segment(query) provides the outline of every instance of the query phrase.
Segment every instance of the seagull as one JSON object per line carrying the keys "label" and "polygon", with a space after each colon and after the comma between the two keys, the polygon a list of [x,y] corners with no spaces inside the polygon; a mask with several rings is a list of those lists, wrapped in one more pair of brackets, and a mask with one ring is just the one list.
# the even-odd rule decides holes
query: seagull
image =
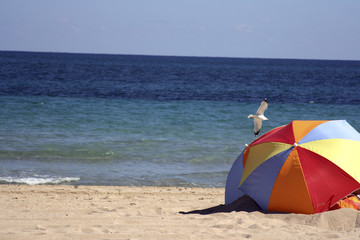
{"label": "seagull", "polygon": [[259,133],[262,125],[262,121],[264,120],[268,120],[269,119],[264,116],[265,109],[266,110],[268,106],[268,104],[266,97],[261,103],[261,104],[257,111],[255,115],[250,114],[248,117],[249,118],[253,118],[254,120],[254,132],[256,138]]}

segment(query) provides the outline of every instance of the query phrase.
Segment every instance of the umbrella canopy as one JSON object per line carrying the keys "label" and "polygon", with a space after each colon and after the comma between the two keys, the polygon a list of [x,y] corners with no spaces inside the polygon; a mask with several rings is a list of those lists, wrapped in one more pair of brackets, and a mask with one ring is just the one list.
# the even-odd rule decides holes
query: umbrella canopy
{"label": "umbrella canopy", "polygon": [[234,163],[229,173],[226,186],[225,200],[226,204],[233,202],[238,197],[245,193],[254,199],[263,210],[272,211],[300,213],[319,213],[327,210],[339,200],[356,190],[360,189],[360,134],[344,120],[334,121],[294,121],[287,125],[272,130],[257,139],[248,146],[244,150]]}

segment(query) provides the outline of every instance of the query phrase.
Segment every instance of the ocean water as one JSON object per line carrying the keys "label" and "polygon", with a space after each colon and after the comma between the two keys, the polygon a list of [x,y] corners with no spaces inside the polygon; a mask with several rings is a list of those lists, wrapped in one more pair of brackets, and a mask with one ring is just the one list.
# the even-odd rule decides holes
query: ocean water
{"label": "ocean water", "polygon": [[256,111],[263,98],[268,98],[269,107],[265,114],[270,120],[264,122],[260,134],[295,120],[317,120],[346,119],[356,130],[360,131],[360,61],[287,60],[268,59],[213,58],[116,55],[17,52],[4,52],[0,53],[0,183],[29,184],[160,186],[224,187],[229,169],[246,144],[254,140],[253,123],[247,116]]}

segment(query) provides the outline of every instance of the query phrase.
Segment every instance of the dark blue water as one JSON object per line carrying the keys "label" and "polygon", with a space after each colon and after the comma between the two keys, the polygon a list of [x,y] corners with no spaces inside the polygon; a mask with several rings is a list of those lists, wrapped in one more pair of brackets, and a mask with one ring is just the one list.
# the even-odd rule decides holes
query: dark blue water
{"label": "dark blue water", "polygon": [[254,140],[251,120],[247,119],[248,114],[254,113],[264,97],[270,102],[265,115],[271,120],[264,122],[261,133],[294,120],[335,119],[346,119],[355,129],[360,130],[360,61],[336,61],[179,57],[50,53],[0,52],[0,182],[106,185],[134,185],[223,187],[232,162],[243,149],[243,145]]}
{"label": "dark blue water", "polygon": [[163,57],[119,55],[97,55],[75,54],[43,53],[1,52],[0,57],[1,70],[0,74],[1,82],[0,94],[4,96],[39,96],[74,97],[87,97],[155,100],[206,100],[244,102],[258,101],[263,96],[267,96],[273,103],[307,103],[311,101],[316,103],[351,104],[359,104],[360,74],[360,61],[286,60],[264,59],[218,58],[184,57]]}

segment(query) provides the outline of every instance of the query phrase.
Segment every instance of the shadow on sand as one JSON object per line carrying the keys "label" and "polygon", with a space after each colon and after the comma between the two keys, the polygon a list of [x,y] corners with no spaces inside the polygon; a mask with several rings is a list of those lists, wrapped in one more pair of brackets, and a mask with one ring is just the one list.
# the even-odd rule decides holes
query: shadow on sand
{"label": "shadow on sand", "polygon": [[198,214],[205,215],[217,213],[227,213],[235,211],[239,212],[240,211],[252,212],[257,211],[262,211],[260,207],[258,206],[256,202],[246,195],[245,195],[234,202],[228,205],[223,204],[209,208],[205,209],[195,210],[187,212],[181,211],[178,213],[183,214]]}

